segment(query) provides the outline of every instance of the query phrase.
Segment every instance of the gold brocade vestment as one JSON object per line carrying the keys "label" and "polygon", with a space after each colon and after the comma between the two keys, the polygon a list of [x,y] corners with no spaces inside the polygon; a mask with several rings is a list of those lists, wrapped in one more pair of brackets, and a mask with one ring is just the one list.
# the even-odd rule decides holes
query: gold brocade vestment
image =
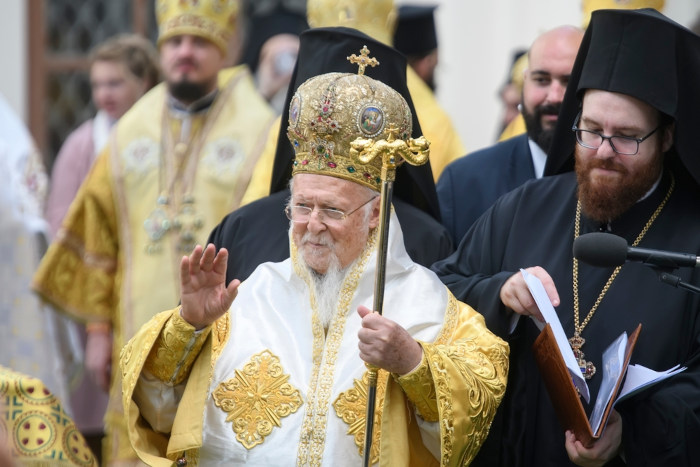
{"label": "gold brocade vestment", "polygon": [[[157,310],[174,306],[179,300],[179,260],[182,255],[179,232],[172,228],[158,241],[158,251],[148,253],[150,239],[143,224],[158,205],[157,200],[165,193],[168,197],[167,214],[171,221],[182,213],[183,197],[189,195],[199,227],[191,228],[196,243],[204,243],[213,227],[228,213],[239,206],[243,198],[274,114],[256,91],[246,67],[238,67],[219,73],[219,92],[209,108],[190,117],[188,139],[179,141],[184,121],[166,107],[166,84],[159,84],[134,105],[117,124],[107,148],[99,157],[71,206],[58,237],[47,253],[34,280],[34,287],[41,295],[71,315],[85,321],[110,323],[113,331],[113,370],[117,369],[120,349]],[[123,426],[118,371],[113,371],[111,398],[106,418],[107,432]],[[135,457],[121,428],[122,435],[110,436],[112,445],[105,456],[116,459]],[[163,128],[172,136],[172,140],[163,137]]]}
{"label": "gold brocade vestment", "polygon": [[61,402],[41,380],[12,370],[0,365],[0,397],[3,402],[0,406],[0,442],[5,441],[3,434],[9,439],[9,444],[18,465],[24,465],[42,467],[97,467],[98,463],[85,440],[73,421],[66,413]]}
{"label": "gold brocade vestment", "polygon": [[[184,456],[190,465],[309,465],[356,466],[362,463],[366,393],[366,366],[357,353],[357,333],[362,321],[356,311],[358,305],[371,305],[376,258],[373,238],[346,276],[341,289],[336,315],[325,332],[318,318],[313,293],[309,296],[309,273],[300,268],[293,245],[291,258],[281,263],[264,263],[242,284],[230,311],[202,333],[195,334],[194,328],[181,319],[177,310],[160,313],[129,342],[122,353],[121,365],[124,378],[124,398],[132,443],[139,448],[139,456],[150,465],[165,466]],[[433,273],[411,261],[403,247],[401,230],[392,228],[384,316],[399,323],[422,345],[424,358],[413,372],[399,377],[380,370],[372,460],[383,466],[459,466],[473,458],[486,436],[505,387],[508,362],[508,345],[486,329],[482,316],[453,297]]]}

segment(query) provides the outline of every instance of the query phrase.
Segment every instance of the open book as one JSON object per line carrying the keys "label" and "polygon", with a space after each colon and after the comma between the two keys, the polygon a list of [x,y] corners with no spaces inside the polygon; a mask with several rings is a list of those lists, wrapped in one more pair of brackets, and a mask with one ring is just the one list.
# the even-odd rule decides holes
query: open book
{"label": "open book", "polygon": [[678,365],[666,371],[658,372],[639,365],[629,365],[630,358],[641,329],[640,323],[630,337],[625,331],[607,347],[602,356],[602,382],[590,418],[586,416],[579,394],[589,403],[590,397],[588,387],[572,351],[557,315],[539,279],[521,269],[524,278],[545,320],[545,324],[534,319],[541,331],[533,346],[533,352],[554,407],[564,429],[573,431],[579,441],[588,447],[601,436],[613,407],[617,402],[639,391],[643,388],[672,376],[686,369]]}

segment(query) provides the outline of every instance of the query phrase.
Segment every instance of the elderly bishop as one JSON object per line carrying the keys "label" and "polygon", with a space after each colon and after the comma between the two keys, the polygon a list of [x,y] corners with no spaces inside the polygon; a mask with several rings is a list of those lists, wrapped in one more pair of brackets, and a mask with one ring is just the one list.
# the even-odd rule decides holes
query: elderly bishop
{"label": "elderly bishop", "polygon": [[280,263],[263,263],[243,284],[236,280],[225,286],[227,250],[199,246],[181,260],[181,307],[157,315],[131,340],[122,353],[123,390],[132,445],[148,465],[244,465],[361,465],[367,395],[367,363],[379,368],[371,457],[372,464],[399,466],[462,465],[473,458],[487,434],[506,385],[509,347],[486,328],[481,314],[455,299],[433,273],[412,261],[406,253],[400,226],[394,213],[390,213],[383,314],[372,313],[380,212],[381,157],[363,164],[351,156],[351,143],[358,139],[409,141],[413,117],[403,97],[388,85],[361,74],[329,73],[311,78],[299,87],[291,100],[287,133],[296,153],[288,205],[290,258]]}

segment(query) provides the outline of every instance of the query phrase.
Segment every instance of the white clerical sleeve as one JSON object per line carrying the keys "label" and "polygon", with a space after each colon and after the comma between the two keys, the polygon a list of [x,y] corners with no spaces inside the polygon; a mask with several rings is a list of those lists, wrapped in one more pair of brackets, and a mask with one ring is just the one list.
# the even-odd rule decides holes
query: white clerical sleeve
{"label": "white clerical sleeve", "polygon": [[189,374],[193,364],[210,332],[211,326],[201,330],[197,330],[182,318],[177,308],[165,323],[159,334],[139,376],[132,397],[137,404],[142,415],[155,431],[163,433],[170,433],[180,401],[184,392]]}
{"label": "white clerical sleeve", "polygon": [[184,382],[174,386],[168,385],[147,371],[143,371],[134,390],[133,399],[139,407],[141,414],[154,430],[161,433],[170,433],[171,431],[178,406],[185,388]]}
{"label": "white clerical sleeve", "polygon": [[436,459],[440,459],[441,455],[441,449],[440,428],[438,422],[431,422],[424,420],[419,414],[416,418],[423,443],[426,447]]}

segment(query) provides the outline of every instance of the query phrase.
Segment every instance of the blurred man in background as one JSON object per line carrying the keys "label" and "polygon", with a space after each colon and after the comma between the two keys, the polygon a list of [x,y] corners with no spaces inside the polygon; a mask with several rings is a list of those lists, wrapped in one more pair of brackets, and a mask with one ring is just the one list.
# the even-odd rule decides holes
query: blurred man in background
{"label": "blurred man in background", "polygon": [[156,9],[159,28],[158,42],[164,81],[140,99],[116,124],[107,147],[94,164],[35,277],[34,289],[60,309],[87,322],[87,360],[93,377],[104,389],[110,388],[110,402],[105,419],[107,434],[104,461],[118,465],[139,463],[128,442],[121,401],[121,379],[116,361],[125,342],[158,310],[178,302],[177,264],[180,256],[198,242],[202,242],[223,216],[240,205],[274,115],[257,91],[246,66],[223,70],[226,63],[228,40],[236,23],[237,2],[157,0]]}

